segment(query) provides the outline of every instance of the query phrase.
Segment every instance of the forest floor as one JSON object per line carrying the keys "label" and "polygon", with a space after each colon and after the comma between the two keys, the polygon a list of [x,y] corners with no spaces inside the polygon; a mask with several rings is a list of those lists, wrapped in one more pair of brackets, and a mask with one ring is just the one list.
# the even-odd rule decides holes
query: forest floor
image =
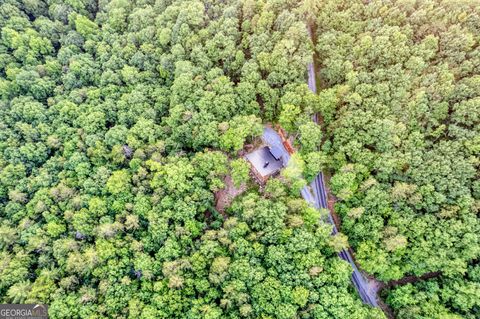
{"label": "forest floor", "polygon": [[380,289],[389,289],[397,286],[401,286],[406,284],[413,283],[424,280],[426,280],[438,277],[442,275],[442,272],[438,271],[434,271],[436,272],[429,272],[419,276],[412,275],[403,277],[403,278],[396,280],[392,280],[386,283],[381,283]]}
{"label": "forest floor", "polygon": [[336,226],[339,231],[341,230],[341,218],[336,214],[335,209],[335,204],[337,200],[335,196],[331,192],[329,187],[330,175],[324,173],[325,182],[324,185],[327,195],[327,207],[328,209],[331,213],[333,219]]}
{"label": "forest floor", "polygon": [[224,215],[225,208],[230,206],[234,198],[242,194],[247,188],[246,184],[242,184],[238,188],[234,186],[233,181],[230,175],[227,175],[224,179],[225,187],[221,189],[215,193],[215,200],[216,204],[215,207],[217,211]]}

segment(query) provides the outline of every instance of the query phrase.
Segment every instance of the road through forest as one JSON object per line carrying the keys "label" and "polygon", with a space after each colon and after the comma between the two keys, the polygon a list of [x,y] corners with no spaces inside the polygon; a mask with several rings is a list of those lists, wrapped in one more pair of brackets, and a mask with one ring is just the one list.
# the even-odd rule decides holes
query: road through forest
{"label": "road through forest", "polygon": [[[364,303],[377,307],[378,307],[376,286],[369,283],[363,275],[358,269],[351,256],[348,250],[344,249],[339,253],[339,256],[350,264],[353,270],[352,277],[352,281],[361,298]],[[328,209],[327,204],[327,199],[323,177],[323,173],[319,173],[312,183],[301,190],[302,197],[310,204],[318,209],[323,208]],[[262,138],[265,143],[272,146],[276,146],[281,152],[285,165],[289,162],[290,156],[288,152],[283,145],[281,138],[277,132],[269,127],[265,127]],[[332,235],[336,234],[338,231],[335,225],[330,210],[328,216],[328,221],[332,226]]]}
{"label": "road through forest", "polygon": [[[377,296],[377,289],[375,284],[368,281],[358,269],[350,253],[347,249],[343,249],[339,254],[341,258],[348,262],[351,266],[353,270],[352,277],[352,281],[363,302],[372,306],[378,307]],[[313,191],[315,198],[315,206],[318,208],[323,208],[328,209],[326,192],[323,174],[321,171],[316,177],[310,186]],[[316,81],[313,63],[308,64],[308,86],[312,92],[316,93]],[[332,216],[329,209],[328,219],[333,227],[332,234],[336,234],[338,231],[336,227]],[[313,121],[318,122],[317,116],[314,116]],[[305,197],[302,190],[302,196],[308,201]]]}
{"label": "road through forest", "polygon": [[[359,270],[353,260],[353,259],[348,250],[344,249],[339,253],[339,256],[351,265],[353,270],[352,277],[352,281],[360,296],[363,302],[372,306],[378,307],[375,285],[370,284]],[[327,199],[323,177],[323,173],[319,173],[312,183],[301,190],[301,195],[308,203],[317,208],[323,208],[328,209],[327,204]],[[285,165],[287,164],[290,157],[289,154],[283,145],[281,138],[276,131],[271,128],[267,127],[264,130],[262,138],[266,144],[276,146],[282,153]],[[332,224],[332,236],[338,232],[330,212],[329,210],[328,218],[328,222]]]}
{"label": "road through forest", "polygon": [[[373,282],[369,282],[359,270],[354,261],[350,253],[347,249],[343,249],[339,254],[339,256],[350,264],[353,270],[352,275],[352,281],[362,300],[366,304],[376,307],[378,307],[377,294],[377,285]],[[327,195],[325,186],[323,173],[321,171],[310,185],[306,186],[301,190],[301,194],[304,199],[314,207],[328,209],[327,202]],[[287,164],[290,157],[290,155],[283,145],[281,138],[277,132],[271,128],[267,127],[264,130],[262,138],[266,144],[277,147],[282,153],[285,165]],[[316,92],[316,83],[315,72],[313,63],[308,64],[308,85],[311,91]],[[335,235],[338,231],[333,220],[330,210],[329,209],[328,221],[332,226],[332,235]],[[318,123],[318,117],[314,116],[313,120]]]}

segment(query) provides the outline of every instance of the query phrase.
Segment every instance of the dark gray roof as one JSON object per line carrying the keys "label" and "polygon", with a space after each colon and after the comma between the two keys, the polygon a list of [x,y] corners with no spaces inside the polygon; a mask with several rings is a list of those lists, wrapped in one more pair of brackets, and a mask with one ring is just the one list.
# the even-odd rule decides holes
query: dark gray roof
{"label": "dark gray roof", "polygon": [[274,146],[270,146],[269,149],[271,153],[276,160],[280,160],[282,157],[282,152],[278,147]]}
{"label": "dark gray roof", "polygon": [[[275,173],[280,170],[283,166],[283,162],[281,159],[277,159],[273,156],[271,151],[270,151],[269,147],[265,146],[250,153],[245,156],[248,161],[253,165],[260,175],[266,177]],[[270,163],[264,168],[266,162]]]}

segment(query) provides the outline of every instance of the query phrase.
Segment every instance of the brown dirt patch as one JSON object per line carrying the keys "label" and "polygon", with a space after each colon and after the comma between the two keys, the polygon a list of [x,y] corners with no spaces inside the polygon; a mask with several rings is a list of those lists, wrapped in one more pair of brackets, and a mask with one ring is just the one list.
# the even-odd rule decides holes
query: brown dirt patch
{"label": "brown dirt patch", "polygon": [[335,204],[337,200],[336,198],[330,190],[329,185],[328,187],[330,180],[330,175],[328,174],[324,174],[325,184],[325,188],[327,195],[327,206],[329,210],[331,213],[333,219],[336,226],[339,231],[341,230],[341,220],[339,216],[335,213]]}
{"label": "brown dirt patch", "polygon": [[224,215],[225,208],[229,207],[235,197],[236,197],[243,193],[247,189],[246,184],[242,184],[238,188],[234,186],[231,176],[227,175],[224,179],[225,188],[221,189],[215,193],[215,206],[216,210]]}

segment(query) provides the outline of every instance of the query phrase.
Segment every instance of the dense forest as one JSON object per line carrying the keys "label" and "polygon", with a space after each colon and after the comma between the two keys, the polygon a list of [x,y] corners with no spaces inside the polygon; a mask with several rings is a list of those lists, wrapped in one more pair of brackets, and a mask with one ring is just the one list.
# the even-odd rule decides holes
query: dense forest
{"label": "dense forest", "polygon": [[[473,1],[407,0],[398,1],[312,0],[0,0],[0,302],[5,303],[46,303],[51,318],[240,318],[283,319],[306,318],[385,319],[382,310],[364,305],[350,280],[352,267],[337,256],[340,250],[350,245],[360,269],[379,282],[386,312],[400,319],[480,318],[480,45],[480,5]],[[281,124],[297,150],[281,174],[260,187],[249,173],[249,164],[240,156],[257,144],[266,124]],[[329,176],[330,195],[341,233],[333,237],[323,211],[307,205],[298,192],[322,170]],[[223,210],[215,207],[219,191],[236,186],[238,196]],[[312,93],[307,85],[307,65],[313,62],[319,94]],[[318,113],[319,125],[310,119]]]}
{"label": "dense forest", "polygon": [[398,319],[423,318],[470,319],[479,318],[480,312],[480,265],[469,266],[467,270],[462,276],[445,276],[437,279],[422,281],[413,284],[409,283],[391,290],[388,294],[387,301],[392,307],[396,311]]}
{"label": "dense forest", "polygon": [[[281,117],[289,122],[289,110],[299,111],[318,103],[318,98],[308,90],[305,80],[307,63],[312,59],[312,46],[296,3],[277,1],[92,1],[25,1],[5,0],[0,5],[1,42],[0,47],[0,298],[3,303],[47,303],[51,318],[380,318],[382,311],[362,305],[349,280],[351,268],[335,255],[342,243],[330,235],[331,227],[320,221],[320,212],[308,206],[290,186],[304,183],[298,168],[290,168],[282,179],[272,179],[261,192],[249,178],[247,165],[236,153],[262,132],[262,123]],[[246,190],[222,215],[214,209],[214,193],[223,187],[225,175],[231,175],[235,183],[248,185]],[[304,137],[320,132],[304,113]],[[302,152],[313,157],[318,156],[314,139],[313,144]]]}
{"label": "dense forest", "polygon": [[330,187],[337,200],[335,210],[341,220],[341,229],[348,237],[360,266],[368,273],[383,281],[397,280],[410,275],[419,276],[439,272],[442,278],[394,289],[386,300],[394,309],[399,318],[480,318],[480,286],[478,274],[478,260],[480,253],[480,173],[480,3],[475,1],[372,1],[366,4],[361,1],[321,1],[311,19],[314,26],[321,105],[326,137],[323,149],[327,152],[332,173]]}

